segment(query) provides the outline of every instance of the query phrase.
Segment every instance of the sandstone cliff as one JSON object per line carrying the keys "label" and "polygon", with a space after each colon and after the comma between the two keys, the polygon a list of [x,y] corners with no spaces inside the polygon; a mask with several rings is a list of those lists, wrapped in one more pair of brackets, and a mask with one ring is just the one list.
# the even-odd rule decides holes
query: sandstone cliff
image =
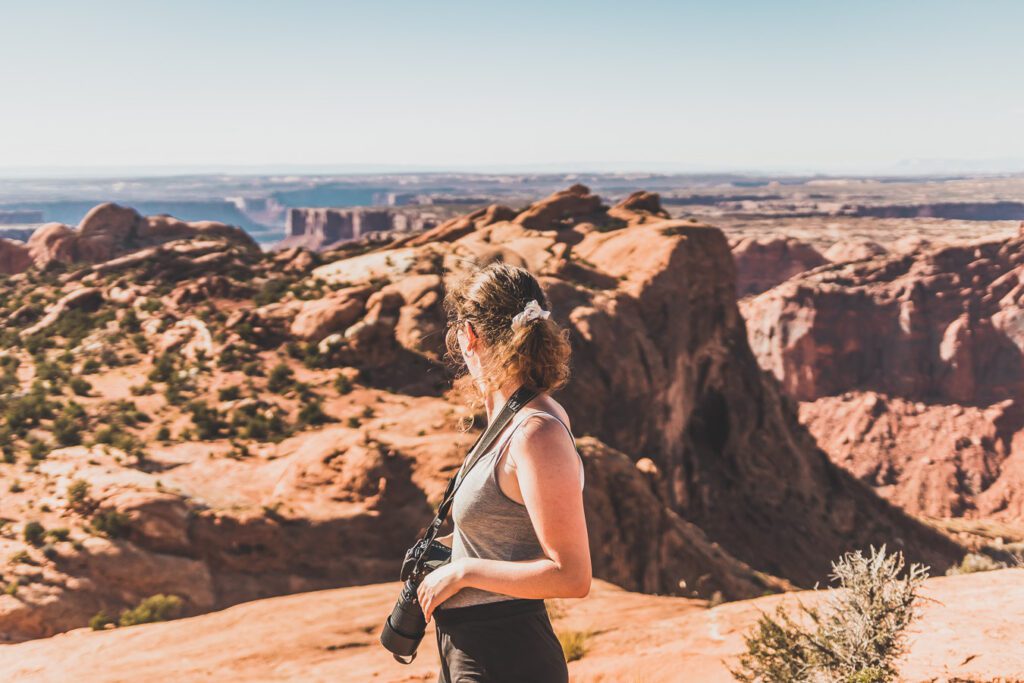
{"label": "sandstone cliff", "polygon": [[751,344],[762,365],[779,379],[789,395],[806,402],[800,414],[834,459],[911,511],[940,516],[1020,517],[1024,453],[1024,332],[1024,235],[1010,239],[876,256],[823,268],[795,278],[744,304]]}

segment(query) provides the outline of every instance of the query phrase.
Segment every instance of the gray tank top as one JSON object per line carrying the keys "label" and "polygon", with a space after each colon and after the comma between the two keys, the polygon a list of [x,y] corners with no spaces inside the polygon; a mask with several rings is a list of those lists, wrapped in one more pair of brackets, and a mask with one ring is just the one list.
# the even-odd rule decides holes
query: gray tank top
{"label": "gray tank top", "polygon": [[[466,476],[455,495],[452,509],[454,524],[452,560],[467,557],[512,561],[543,558],[544,553],[535,532],[526,506],[511,499],[500,488],[497,475],[497,465],[504,447],[516,429],[531,415],[544,415],[556,419],[566,428],[575,445],[576,441],[571,431],[560,418],[545,411],[522,409],[491,450],[484,454]],[[444,602],[438,609],[452,608],[511,599],[513,596],[468,587],[461,590]],[[582,458],[580,458],[582,480]]]}

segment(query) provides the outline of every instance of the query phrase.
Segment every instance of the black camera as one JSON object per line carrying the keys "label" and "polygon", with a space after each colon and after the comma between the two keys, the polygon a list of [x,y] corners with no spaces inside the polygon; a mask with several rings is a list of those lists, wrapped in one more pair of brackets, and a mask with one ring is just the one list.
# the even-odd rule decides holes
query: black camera
{"label": "black camera", "polygon": [[400,577],[405,583],[398,600],[390,615],[385,622],[380,638],[382,645],[393,654],[396,660],[403,663],[409,663],[413,660],[426,628],[425,616],[418,600],[417,591],[419,584],[427,574],[450,561],[452,549],[437,541],[423,538],[406,552]]}

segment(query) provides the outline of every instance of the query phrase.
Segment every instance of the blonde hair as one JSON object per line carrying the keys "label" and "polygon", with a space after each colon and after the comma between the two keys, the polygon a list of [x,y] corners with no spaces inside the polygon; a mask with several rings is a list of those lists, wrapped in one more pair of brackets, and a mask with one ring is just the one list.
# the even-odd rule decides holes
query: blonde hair
{"label": "blonde hair", "polygon": [[[463,277],[446,291],[444,305],[448,320],[445,343],[449,359],[462,370],[453,382],[453,393],[474,409],[482,405],[484,395],[500,388],[525,384],[544,392],[553,392],[566,385],[570,376],[569,360],[571,349],[568,330],[561,327],[552,316],[534,318],[515,328],[511,324],[514,316],[522,311],[530,300],[536,300],[542,309],[549,309],[548,299],[539,282],[527,269],[502,262],[494,262]],[[482,392],[475,379],[467,372],[456,335],[461,321],[469,321],[473,329],[488,348],[482,360]]]}

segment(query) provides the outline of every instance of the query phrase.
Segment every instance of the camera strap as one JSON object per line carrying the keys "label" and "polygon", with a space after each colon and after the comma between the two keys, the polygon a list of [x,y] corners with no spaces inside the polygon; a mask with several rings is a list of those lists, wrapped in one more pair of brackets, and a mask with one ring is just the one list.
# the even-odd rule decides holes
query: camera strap
{"label": "camera strap", "polygon": [[[427,545],[433,542],[448,516],[457,490],[471,469],[490,448],[498,436],[522,407],[538,395],[537,389],[524,385],[515,391],[505,403],[493,421],[474,443],[458,473],[450,479],[435,516],[423,537]],[[417,570],[426,555],[424,552],[417,564]]]}

